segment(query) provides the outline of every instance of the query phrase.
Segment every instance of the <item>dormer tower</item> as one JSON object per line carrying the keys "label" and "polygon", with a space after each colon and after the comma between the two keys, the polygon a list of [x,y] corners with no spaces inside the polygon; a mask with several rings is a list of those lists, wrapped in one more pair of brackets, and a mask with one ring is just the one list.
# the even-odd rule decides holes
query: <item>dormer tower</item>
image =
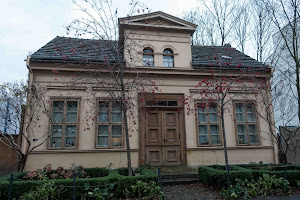
{"label": "dormer tower", "polygon": [[124,43],[124,55],[127,62],[128,66],[161,68],[165,67],[172,68],[170,67],[179,68],[191,68],[190,64],[192,59],[191,48],[191,42],[190,38],[196,29],[197,25],[181,19],[159,11],[160,12],[156,12],[122,18],[119,18],[120,36],[121,43]]}

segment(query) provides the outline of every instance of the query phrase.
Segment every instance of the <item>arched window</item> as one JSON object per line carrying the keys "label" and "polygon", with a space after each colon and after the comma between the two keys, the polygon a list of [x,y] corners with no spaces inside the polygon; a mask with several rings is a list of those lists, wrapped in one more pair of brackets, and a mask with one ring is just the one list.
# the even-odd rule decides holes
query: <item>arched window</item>
{"label": "arched window", "polygon": [[148,48],[144,48],[143,53],[143,66],[149,66],[153,67],[154,65],[154,59],[153,50],[151,48],[147,47]]}
{"label": "arched window", "polygon": [[174,55],[172,50],[170,49],[165,49],[163,53],[163,66],[166,67],[174,67]]}

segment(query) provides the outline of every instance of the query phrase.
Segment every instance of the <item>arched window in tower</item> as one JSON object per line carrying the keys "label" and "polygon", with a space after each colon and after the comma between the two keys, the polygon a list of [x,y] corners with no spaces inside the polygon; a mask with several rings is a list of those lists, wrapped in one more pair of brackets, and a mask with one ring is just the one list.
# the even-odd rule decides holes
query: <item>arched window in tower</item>
{"label": "arched window in tower", "polygon": [[144,47],[143,54],[143,66],[153,67],[154,65],[154,57],[153,50],[149,47],[145,48]]}
{"label": "arched window in tower", "polygon": [[170,49],[165,49],[163,52],[163,66],[166,67],[174,67],[174,55],[172,50]]}

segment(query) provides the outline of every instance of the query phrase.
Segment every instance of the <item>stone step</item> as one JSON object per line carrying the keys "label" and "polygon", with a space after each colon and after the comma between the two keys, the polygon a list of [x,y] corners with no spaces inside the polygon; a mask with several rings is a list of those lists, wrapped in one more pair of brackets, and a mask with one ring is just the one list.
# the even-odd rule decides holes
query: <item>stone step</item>
{"label": "stone step", "polygon": [[197,178],[178,178],[176,179],[162,179],[162,185],[174,185],[185,184],[189,184],[199,182],[199,179]]}
{"label": "stone step", "polygon": [[162,176],[162,179],[174,179],[189,178],[198,178],[198,174],[192,173],[188,174],[164,174],[160,175]]}

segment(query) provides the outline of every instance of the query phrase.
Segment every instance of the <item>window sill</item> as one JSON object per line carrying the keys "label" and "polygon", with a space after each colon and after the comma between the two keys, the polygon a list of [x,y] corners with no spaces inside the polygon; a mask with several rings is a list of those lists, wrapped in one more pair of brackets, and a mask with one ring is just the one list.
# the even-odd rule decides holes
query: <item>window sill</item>
{"label": "window sill", "polygon": [[[245,145],[243,146],[237,146],[231,147],[227,147],[227,150],[233,150],[250,149],[273,149],[273,146],[267,146],[255,145],[257,146],[249,145]],[[195,147],[187,148],[188,152],[190,149],[190,151],[205,150],[224,150],[224,147],[222,146],[197,146],[199,147]]]}
{"label": "window sill", "polygon": [[[125,152],[127,151],[126,148],[121,148],[117,149],[56,149],[38,150],[32,151],[32,154],[42,154],[63,153],[91,153],[108,152]],[[134,152],[139,152],[139,150],[137,149],[132,149],[129,151]]]}

